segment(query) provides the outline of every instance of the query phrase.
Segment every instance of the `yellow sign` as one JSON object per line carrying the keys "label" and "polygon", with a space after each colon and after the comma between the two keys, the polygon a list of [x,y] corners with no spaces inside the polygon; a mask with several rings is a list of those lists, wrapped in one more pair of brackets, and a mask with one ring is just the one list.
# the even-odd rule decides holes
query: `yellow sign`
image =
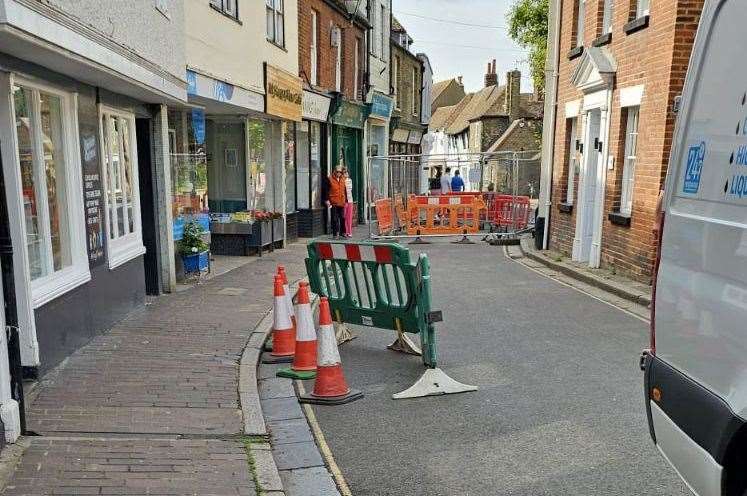
{"label": "yellow sign", "polygon": [[266,113],[275,116],[285,119],[300,122],[302,119],[302,109],[303,93],[301,79],[294,75],[270,65],[266,63]]}

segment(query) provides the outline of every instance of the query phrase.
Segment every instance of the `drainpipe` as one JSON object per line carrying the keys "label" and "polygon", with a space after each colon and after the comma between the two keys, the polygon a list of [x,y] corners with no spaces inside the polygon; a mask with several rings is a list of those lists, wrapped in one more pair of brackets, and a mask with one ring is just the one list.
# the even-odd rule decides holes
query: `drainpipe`
{"label": "drainpipe", "polygon": [[545,99],[543,123],[543,129],[539,207],[539,217],[543,219],[542,249],[547,249],[549,242],[549,231],[550,219],[555,133],[557,105],[560,27],[561,23],[561,0],[555,0],[550,3],[548,18],[549,29],[548,38],[550,42],[545,71]]}

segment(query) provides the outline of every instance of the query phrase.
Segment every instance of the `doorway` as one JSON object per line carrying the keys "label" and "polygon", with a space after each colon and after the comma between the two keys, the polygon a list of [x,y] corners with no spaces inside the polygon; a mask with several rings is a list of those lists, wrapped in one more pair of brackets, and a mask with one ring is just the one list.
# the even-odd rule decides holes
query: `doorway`
{"label": "doorway", "polygon": [[159,251],[158,222],[158,213],[153,179],[151,129],[151,119],[136,118],[136,131],[141,219],[142,240],[146,250],[143,257],[145,276],[145,287],[147,295],[157,295],[161,293],[160,280],[160,272],[158,255]]}
{"label": "doorway", "polygon": [[602,160],[601,121],[601,109],[593,109],[587,113],[585,143],[588,151],[584,155],[585,159],[581,176],[579,211],[576,220],[576,236],[574,240],[573,260],[593,263],[592,251],[597,235],[597,224],[596,220],[599,209],[599,203],[604,201],[602,193],[599,187],[602,183],[604,171]]}
{"label": "doorway", "polygon": [[363,192],[363,177],[361,163],[361,143],[360,130],[352,128],[337,126],[336,131],[337,140],[333,145],[333,154],[332,158],[334,167],[342,160],[344,164],[348,169],[350,177],[353,183],[353,196],[357,207],[357,216],[358,222],[363,222],[362,194]]}
{"label": "doorway", "polygon": [[207,123],[208,199],[209,208],[210,212],[232,213],[245,210],[247,206],[246,181],[245,141],[244,123],[209,119]]}

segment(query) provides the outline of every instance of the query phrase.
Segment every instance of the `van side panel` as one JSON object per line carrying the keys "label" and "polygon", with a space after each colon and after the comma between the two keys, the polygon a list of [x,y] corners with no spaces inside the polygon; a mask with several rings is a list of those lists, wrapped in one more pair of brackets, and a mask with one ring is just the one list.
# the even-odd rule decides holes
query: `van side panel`
{"label": "van side panel", "polygon": [[657,286],[656,311],[656,355],[722,399],[737,416],[745,418],[747,413],[747,65],[743,61],[747,15],[743,0],[723,0],[707,2],[698,36],[684,96],[684,104],[668,178],[666,216]]}
{"label": "van side panel", "polygon": [[722,467],[715,462],[711,456],[681,430],[657,405],[652,402],[651,406],[653,425],[659,440],[657,445],[664,456],[674,467],[691,490],[698,496],[721,496],[721,481]]}

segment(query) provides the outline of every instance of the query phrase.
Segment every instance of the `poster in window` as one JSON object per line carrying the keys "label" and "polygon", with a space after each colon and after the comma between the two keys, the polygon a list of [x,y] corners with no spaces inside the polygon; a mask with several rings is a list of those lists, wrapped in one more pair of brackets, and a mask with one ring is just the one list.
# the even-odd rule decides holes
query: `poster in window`
{"label": "poster in window", "polygon": [[105,260],[104,253],[104,241],[102,191],[101,175],[98,157],[98,129],[96,125],[80,122],[80,129],[81,151],[82,157],[83,186],[86,232],[89,266],[92,268],[103,264]]}

